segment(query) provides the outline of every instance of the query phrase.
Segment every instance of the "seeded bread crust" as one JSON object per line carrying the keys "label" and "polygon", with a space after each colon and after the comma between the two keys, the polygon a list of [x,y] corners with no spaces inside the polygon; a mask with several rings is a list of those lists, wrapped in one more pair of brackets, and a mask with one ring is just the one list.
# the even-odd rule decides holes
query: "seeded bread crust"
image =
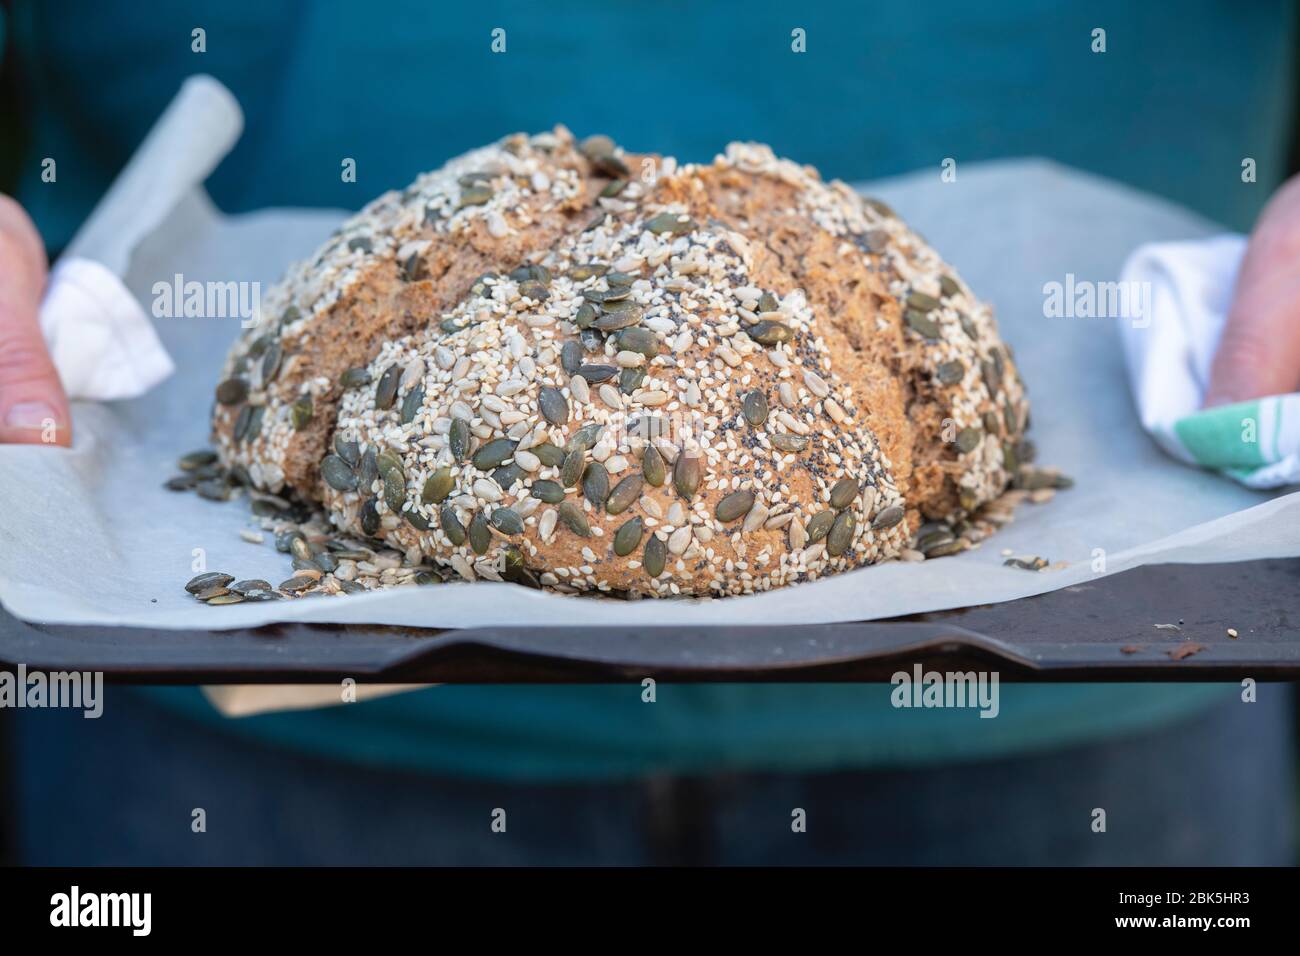
{"label": "seeded bread crust", "polygon": [[598,137],[577,148],[563,128],[531,138],[519,136],[460,158],[401,193],[382,197],[345,226],[312,266],[299,267],[266,298],[269,314],[290,313],[279,331],[252,330],[229,357],[213,423],[220,455],[254,486],[319,503],[337,528],[471,578],[518,580],[570,592],[607,591],[663,596],[747,594],[897,557],[923,519],[960,520],[1008,487],[1028,412],[1021,383],[988,309],[920,238],[884,207],[753,144],[734,144],[710,165],[680,167],[670,159],[626,155]]}

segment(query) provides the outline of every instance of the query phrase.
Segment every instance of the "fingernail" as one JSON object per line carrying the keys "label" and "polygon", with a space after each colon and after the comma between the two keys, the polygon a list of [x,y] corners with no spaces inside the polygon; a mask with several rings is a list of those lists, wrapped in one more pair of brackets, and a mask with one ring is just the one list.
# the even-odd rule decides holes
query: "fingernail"
{"label": "fingernail", "polygon": [[57,426],[58,419],[54,408],[47,403],[38,401],[18,403],[10,407],[5,418],[5,422],[8,427],[22,429],[41,429]]}

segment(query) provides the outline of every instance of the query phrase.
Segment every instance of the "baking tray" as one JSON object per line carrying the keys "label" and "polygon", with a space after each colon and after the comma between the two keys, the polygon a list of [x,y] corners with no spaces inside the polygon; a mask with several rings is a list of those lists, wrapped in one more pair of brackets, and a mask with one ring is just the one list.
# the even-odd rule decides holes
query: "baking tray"
{"label": "baking tray", "polygon": [[334,683],[346,677],[373,682],[564,683],[657,679],[679,681],[881,681],[901,668],[998,670],[1002,679],[1023,681],[1234,680],[1290,680],[1300,678],[1300,558],[1207,565],[1149,565],[1087,583],[1012,602],[870,622],[805,626],[599,627],[495,627],[455,630],[426,630],[379,626],[282,624],[232,632],[55,626],[20,621],[0,610],[0,666],[26,665],[30,669],[103,671],[109,681],[136,683]]}

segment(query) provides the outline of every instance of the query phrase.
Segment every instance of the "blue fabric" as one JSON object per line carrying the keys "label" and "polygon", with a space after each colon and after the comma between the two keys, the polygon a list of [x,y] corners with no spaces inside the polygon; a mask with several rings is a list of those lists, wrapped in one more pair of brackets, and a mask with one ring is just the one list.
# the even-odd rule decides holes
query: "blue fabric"
{"label": "blue fabric", "polygon": [[[735,137],[763,140],[832,176],[859,179],[1003,156],[1042,154],[1161,193],[1232,225],[1245,226],[1285,168],[1295,14],[1290,3],[1201,0],[1168,8],[1115,0],[1083,6],[1059,2],[832,4],[820,5],[578,2],[450,5],[414,2],[375,8],[329,0],[277,4],[206,0],[185,5],[110,6],[90,0],[49,0],[15,7],[13,23],[29,140],[19,192],[52,247],[63,245],[187,74],[209,71],[233,90],[248,113],[246,135],[208,184],[217,203],[231,212],[273,205],[358,206],[458,152],[506,133],[565,122],[580,135],[603,130],[629,146],[705,160]],[[665,686],[652,707],[628,687],[448,687],[325,713],[270,716],[228,724],[235,731],[320,753],[390,766],[521,779],[625,776],[654,769],[821,768],[982,757],[1056,746],[1173,719],[1228,691],[1204,687],[1003,687],[1002,716],[980,721],[968,712],[895,712],[881,687]],[[216,718],[192,689],[151,692],[204,720]],[[1238,172],[1243,156],[1257,159],[1259,183],[1244,186]],[[39,182],[40,159],[58,160],[58,183]],[[1107,29],[1107,53],[1091,53],[1091,30]],[[340,161],[357,160],[357,183],[340,182]],[[490,52],[491,30],[505,28],[507,53]],[[806,30],[807,53],[791,52],[791,30]],[[206,53],[190,50],[195,27],[206,30]]]}
{"label": "blue fabric", "polygon": [[[39,865],[162,865],[637,864],[641,863],[1039,865],[1290,865],[1294,860],[1294,798],[1288,686],[1264,683],[1257,704],[1231,699],[1173,727],[1153,728],[1100,745],[1067,746],[1049,753],[972,764],[800,774],[711,774],[707,779],[668,777],[581,785],[470,781],[383,769],[360,770],[195,729],[119,687],[105,687],[103,718],[87,722],[75,711],[13,711],[17,757],[36,772],[19,775],[14,790],[20,862]],[[806,810],[807,833],[791,832],[791,810]],[[506,811],[506,833],[492,833],[489,826],[495,808]],[[1106,810],[1106,833],[1092,832],[1092,811]],[[190,830],[195,807],[206,813],[206,833]]]}

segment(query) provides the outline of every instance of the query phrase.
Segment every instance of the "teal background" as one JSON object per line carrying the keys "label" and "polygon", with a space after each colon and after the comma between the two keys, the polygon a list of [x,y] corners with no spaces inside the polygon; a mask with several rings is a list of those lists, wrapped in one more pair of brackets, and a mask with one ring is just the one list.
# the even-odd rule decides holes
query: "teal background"
{"label": "teal background", "polygon": [[[1170,198],[1234,227],[1245,228],[1287,168],[1293,106],[1294,7],[1282,2],[1094,3],[1021,2],[809,4],[656,2],[472,3],[219,2],[107,4],[86,0],[12,4],[0,122],[0,170],[17,170],[13,187],[53,249],[61,248],[187,75],[209,72],[231,88],[247,111],[246,134],[208,183],[217,204],[231,213],[274,205],[357,206],[457,153],[512,131],[567,123],[577,134],[605,131],[628,146],[702,161],[736,138],[761,140],[831,176],[860,180],[928,167],[1027,154],[1048,156]],[[218,722],[228,731],[329,756],[447,773],[529,779],[571,779],[744,768],[812,769],[966,759],[1052,748],[1171,721],[1232,689],[1146,685],[1003,687],[1001,717],[982,721],[972,712],[893,710],[886,685],[662,687],[652,708],[629,687],[447,687],[329,711]],[[192,688],[148,691],[178,711],[216,723],[216,715]],[[1258,184],[1241,184],[1239,163],[1246,155],[1258,160]],[[58,184],[39,182],[40,159],[58,159]],[[507,54],[490,53],[490,30],[507,29]],[[357,159],[357,184],[340,182],[341,158]],[[807,54],[790,53],[790,30],[807,30]],[[190,52],[190,30],[207,29],[207,53]],[[1105,27],[1109,52],[1092,54],[1090,32]]]}

